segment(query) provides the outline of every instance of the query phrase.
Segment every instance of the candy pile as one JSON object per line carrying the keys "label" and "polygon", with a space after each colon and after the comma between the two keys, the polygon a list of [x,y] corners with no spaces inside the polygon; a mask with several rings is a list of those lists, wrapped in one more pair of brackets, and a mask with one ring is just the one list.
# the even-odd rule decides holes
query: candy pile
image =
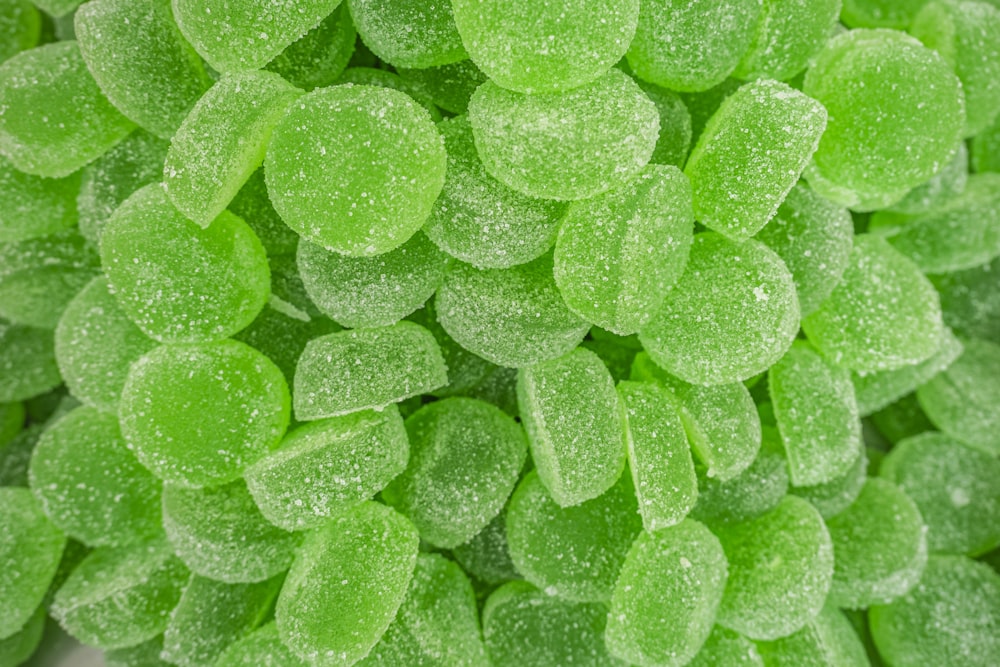
{"label": "candy pile", "polygon": [[1000,658],[1000,0],[498,0],[0,0],[0,666],[22,664],[58,625],[80,642],[104,650],[107,667],[551,667],[594,666],[996,667]]}

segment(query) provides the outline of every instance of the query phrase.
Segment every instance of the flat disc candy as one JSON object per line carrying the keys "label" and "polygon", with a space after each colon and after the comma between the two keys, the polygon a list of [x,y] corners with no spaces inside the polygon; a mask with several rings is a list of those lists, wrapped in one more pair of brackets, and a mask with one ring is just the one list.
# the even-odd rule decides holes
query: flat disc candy
{"label": "flat disc candy", "polygon": [[386,252],[404,243],[424,224],[444,183],[446,160],[444,144],[425,109],[401,92],[370,86],[345,85],[316,90],[300,99],[274,130],[265,163],[267,182],[273,205],[287,224],[309,241],[348,256],[369,256]]}
{"label": "flat disc candy", "polygon": [[49,235],[73,227],[77,218],[76,196],[80,188],[80,180],[78,174],[62,179],[48,179],[27,174],[17,169],[7,160],[0,157],[0,242],[15,242]]}
{"label": "flat disc candy", "polygon": [[[467,55],[453,17],[451,3],[432,0],[408,0],[404,2],[386,3],[379,0],[347,0],[353,20],[364,43],[376,56],[397,68],[425,68],[449,64],[466,59]],[[493,15],[509,15],[510,11],[501,10]]]}
{"label": "flat disc candy", "polygon": [[773,641],[757,642],[757,647],[767,667],[869,667],[870,663],[865,648],[851,624],[840,610],[828,604],[819,614],[801,629],[791,635]]}

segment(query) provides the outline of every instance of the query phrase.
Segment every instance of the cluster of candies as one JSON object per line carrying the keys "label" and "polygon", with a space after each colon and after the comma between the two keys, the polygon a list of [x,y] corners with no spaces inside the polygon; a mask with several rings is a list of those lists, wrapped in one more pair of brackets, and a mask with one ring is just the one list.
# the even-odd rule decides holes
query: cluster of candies
{"label": "cluster of candies", "polygon": [[988,667],[1000,660],[1000,80],[1000,3],[962,0],[450,0],[89,0],[0,0],[0,580],[0,665],[19,665],[39,645],[48,616],[115,667],[654,666]]}

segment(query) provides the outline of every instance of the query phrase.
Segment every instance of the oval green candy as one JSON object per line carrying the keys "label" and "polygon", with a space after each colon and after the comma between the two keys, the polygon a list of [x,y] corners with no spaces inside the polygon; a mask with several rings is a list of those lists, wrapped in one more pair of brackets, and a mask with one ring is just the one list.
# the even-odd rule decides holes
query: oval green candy
{"label": "oval green candy", "polygon": [[871,664],[862,643],[851,624],[841,611],[832,606],[828,605],[802,628],[789,636],[772,641],[756,642],[765,667],[867,667]]}
{"label": "oval green candy", "polygon": [[790,494],[800,497],[810,502],[825,519],[834,517],[853,503],[860,493],[867,479],[866,474],[868,470],[869,462],[866,448],[859,448],[859,453],[855,457],[855,461],[843,474],[824,483],[808,486],[791,486],[788,490]]}
{"label": "oval green candy", "polygon": [[765,0],[749,48],[742,56],[733,74],[740,79],[751,80],[762,78],[770,78],[787,81],[803,71],[832,34],[841,8],[841,0]]}
{"label": "oval green candy", "polygon": [[7,160],[0,157],[0,243],[14,242],[47,236],[73,227],[78,219],[76,199],[80,186],[80,177],[75,175],[60,179],[49,179],[27,174],[17,169]]}

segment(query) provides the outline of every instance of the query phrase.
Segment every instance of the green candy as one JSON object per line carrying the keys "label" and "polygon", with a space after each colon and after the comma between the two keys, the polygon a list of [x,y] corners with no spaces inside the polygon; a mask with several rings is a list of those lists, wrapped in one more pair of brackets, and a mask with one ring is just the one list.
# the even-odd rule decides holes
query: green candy
{"label": "green candy", "polygon": [[828,519],[837,515],[853,503],[857,498],[866,482],[869,463],[866,449],[860,447],[853,464],[847,469],[845,473],[827,482],[809,486],[791,486],[788,490],[790,494],[800,497],[810,502],[824,518]]}
{"label": "green candy", "polygon": [[971,163],[976,172],[1000,172],[1000,160],[998,150],[1000,146],[1000,116],[998,116],[994,123],[971,140]]}
{"label": "green candy", "polygon": [[397,74],[385,69],[378,69],[373,66],[356,66],[350,67],[343,72],[337,81],[338,84],[351,84],[392,89],[403,93],[428,111],[432,121],[436,123],[442,121],[442,115],[431,99],[412,86]]}
{"label": "green candy", "polygon": [[891,28],[904,29],[908,27],[913,19],[927,0],[843,0],[843,5],[840,16],[842,22],[847,26],[853,28]]}
{"label": "green candy", "polygon": [[375,0],[347,0],[353,20],[364,43],[380,59],[398,68],[425,68],[457,62],[468,57],[453,18],[451,2],[437,4],[432,0],[410,0],[389,4]]}
{"label": "green candy", "polygon": [[18,436],[24,427],[26,414],[24,404],[18,401],[10,402],[0,403],[0,450],[12,442],[14,438]]}
{"label": "green candy", "polygon": [[48,179],[30,175],[18,170],[5,159],[0,158],[0,225],[0,243],[16,242],[55,234],[75,226],[77,219],[77,208],[76,199],[80,186],[80,178],[74,175],[61,179]]}
{"label": "green candy", "polygon": [[417,69],[399,68],[398,73],[405,84],[421,97],[426,97],[443,110],[455,114],[465,114],[468,109],[468,103],[476,88],[487,80],[486,75],[470,60],[466,59],[451,64],[434,67]]}
{"label": "green candy", "polygon": [[939,294],[945,323],[961,336],[990,339],[1000,327],[1000,256],[991,262],[968,270],[930,277]]}
{"label": "green candy", "polygon": [[266,65],[265,69],[276,73],[293,85],[307,91],[334,84],[346,68],[354,52],[357,34],[346,3],[342,3],[318,25],[286,48]]}
{"label": "green candy", "polygon": [[[959,145],[954,158],[926,182],[914,188],[902,199],[891,206],[887,211],[909,215],[926,213],[946,205],[952,200],[960,196],[968,183],[969,173],[969,151],[964,142]],[[976,171],[988,171],[982,169]]]}
{"label": "green candy", "polygon": [[63,17],[78,7],[84,0],[31,0],[35,5],[54,18],[59,18]]}
{"label": "green candy", "polygon": [[506,509],[500,513],[481,531],[469,541],[452,549],[452,554],[463,569],[478,581],[491,586],[522,578],[512,561],[509,552],[506,529]]}
{"label": "green candy", "polygon": [[308,667],[309,663],[301,659],[281,642],[276,624],[272,622],[261,627],[230,645],[220,656],[214,667]]}
{"label": "green candy", "polygon": [[163,636],[159,635],[148,641],[129,647],[104,651],[105,667],[170,667],[170,663],[163,661],[161,657],[163,646]]}
{"label": "green candy", "polygon": [[39,646],[44,633],[47,617],[45,607],[40,605],[37,610],[20,630],[6,638],[0,640],[0,664],[16,666],[26,663]]}
{"label": "green candy", "polygon": [[802,72],[832,34],[841,8],[841,0],[765,0],[749,49],[742,56],[733,73],[738,78],[748,80],[770,78],[787,81]]}
{"label": "green candy", "polygon": [[11,0],[0,5],[0,63],[20,52],[34,47],[40,38],[41,18],[40,13],[29,0]]}
{"label": "green candy", "polygon": [[726,665],[730,667],[766,667],[754,644],[743,636],[719,626],[715,626],[702,647],[691,662],[687,663],[688,667],[716,667],[720,665]]}
{"label": "green candy", "polygon": [[692,141],[692,120],[691,115],[685,104],[677,93],[641,80],[637,80],[638,85],[655,104],[659,114],[660,122],[659,136],[650,163],[664,165],[671,165],[682,168],[690,150]]}
{"label": "green candy", "polygon": [[[408,319],[428,329],[433,334],[439,345],[448,370],[448,385],[433,392],[434,396],[443,397],[459,395],[473,395],[480,388],[489,383],[490,376],[499,370],[497,366],[466,350],[452,339],[437,320],[435,304],[433,300],[427,302],[424,307],[411,314]],[[516,403],[515,388],[517,371],[513,369],[502,369],[510,379],[510,399]],[[517,411],[515,403],[513,413]]]}
{"label": "green candy", "polygon": [[802,628],[791,635],[772,641],[757,642],[757,648],[763,660],[764,667],[867,667],[871,664],[862,643],[851,624],[841,611],[828,605]]}
{"label": "green candy", "polygon": [[268,197],[264,171],[261,167],[253,172],[229,204],[228,210],[245,221],[259,238],[270,260],[282,256],[293,256],[298,248],[299,235],[288,227],[274,209]]}
{"label": "green candy", "polygon": [[934,426],[927,418],[919,404],[915,394],[910,394],[870,416],[871,420],[880,434],[886,438],[892,443],[896,443],[908,437],[935,430]]}
{"label": "green candy", "polygon": [[276,295],[272,295],[271,301],[248,327],[235,335],[234,339],[247,344],[261,352],[279,368],[290,386],[293,382],[295,370],[298,360],[309,341],[313,338],[342,330],[339,326],[327,318],[320,316],[312,317],[282,299]]}

